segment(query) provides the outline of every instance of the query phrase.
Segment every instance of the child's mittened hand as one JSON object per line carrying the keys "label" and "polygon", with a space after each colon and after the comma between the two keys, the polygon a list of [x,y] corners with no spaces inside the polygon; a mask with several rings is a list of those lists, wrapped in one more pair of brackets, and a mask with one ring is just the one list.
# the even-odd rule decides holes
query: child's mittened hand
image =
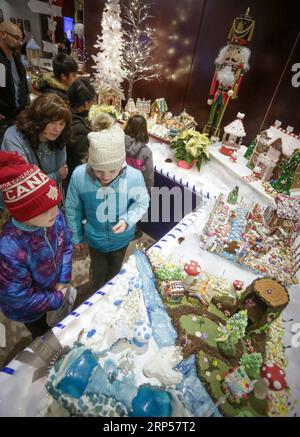
{"label": "child's mittened hand", "polygon": [[126,230],[127,226],[127,222],[126,224],[125,220],[121,219],[112,229],[113,232],[117,234],[123,233]]}

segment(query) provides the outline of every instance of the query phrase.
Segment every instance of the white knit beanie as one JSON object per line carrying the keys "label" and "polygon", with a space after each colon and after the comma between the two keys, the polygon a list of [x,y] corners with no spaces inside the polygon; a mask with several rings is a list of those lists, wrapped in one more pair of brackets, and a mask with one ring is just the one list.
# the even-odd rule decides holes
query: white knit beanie
{"label": "white knit beanie", "polygon": [[122,167],[126,159],[125,144],[125,134],[121,127],[116,124],[107,129],[105,129],[99,132],[91,132],[88,134],[89,146],[89,154],[88,163],[93,169],[101,171],[108,171],[115,170]]}

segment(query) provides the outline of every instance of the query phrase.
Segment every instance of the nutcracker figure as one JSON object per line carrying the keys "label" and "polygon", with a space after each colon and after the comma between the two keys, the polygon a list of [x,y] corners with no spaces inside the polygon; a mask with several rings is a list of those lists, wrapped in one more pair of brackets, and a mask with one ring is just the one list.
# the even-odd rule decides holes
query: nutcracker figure
{"label": "nutcracker figure", "polygon": [[220,129],[220,125],[224,114],[230,99],[234,99],[238,97],[238,92],[244,75],[249,69],[249,60],[251,52],[246,46],[251,39],[254,31],[255,21],[249,14],[250,9],[248,8],[246,13],[236,18],[235,19],[228,35],[228,44],[221,49],[215,61],[216,67],[209,95],[208,103],[211,107],[208,122],[204,127],[203,132],[211,136],[219,137]]}

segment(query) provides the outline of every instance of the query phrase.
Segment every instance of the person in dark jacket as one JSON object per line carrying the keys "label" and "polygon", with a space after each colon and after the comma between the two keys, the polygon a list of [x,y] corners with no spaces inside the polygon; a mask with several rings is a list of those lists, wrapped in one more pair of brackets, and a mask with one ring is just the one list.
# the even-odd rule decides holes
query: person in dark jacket
{"label": "person in dark jacket", "polygon": [[67,163],[69,171],[67,182],[67,184],[75,168],[87,161],[89,144],[87,136],[91,129],[87,117],[90,108],[96,95],[95,90],[88,79],[82,79],[77,79],[70,87],[68,91],[68,96],[72,113],[72,132],[71,141],[67,146]]}
{"label": "person in dark jacket", "polygon": [[18,52],[21,48],[23,39],[22,33],[19,27],[14,23],[5,21],[0,24],[0,145],[5,132],[8,127],[14,124],[16,117],[25,107],[30,102],[25,68],[21,62],[20,57]]}
{"label": "person in dark jacket", "polygon": [[63,215],[57,207],[61,200],[61,195],[55,182],[42,172],[37,166],[27,163],[24,157],[15,152],[0,152],[0,188],[3,192],[5,203],[11,217],[0,236],[0,308],[9,319],[24,323],[31,333],[33,338],[44,334],[49,328],[46,317],[48,311],[56,310],[62,306],[71,279],[72,261],[72,254],[71,231],[67,226]]}
{"label": "person in dark jacket", "polygon": [[71,42],[72,41],[68,40],[67,35],[68,34],[64,33],[64,37],[62,41],[58,43],[58,52],[61,53],[65,53],[69,55],[71,54]]}
{"label": "person in dark jacket", "polygon": [[78,66],[75,60],[70,56],[64,53],[59,53],[54,57],[53,62],[53,73],[48,73],[44,75],[43,79],[40,83],[38,90],[42,93],[54,93],[66,101],[68,101],[68,97],[67,93],[68,89],[76,79],[77,77]]}

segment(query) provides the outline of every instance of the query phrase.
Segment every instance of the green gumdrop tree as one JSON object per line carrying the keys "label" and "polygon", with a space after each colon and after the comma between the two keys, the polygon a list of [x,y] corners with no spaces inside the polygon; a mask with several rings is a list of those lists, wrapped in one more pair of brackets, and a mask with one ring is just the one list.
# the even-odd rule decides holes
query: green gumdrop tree
{"label": "green gumdrop tree", "polygon": [[247,149],[247,150],[244,155],[245,158],[250,159],[252,155],[257,142],[257,139],[256,138],[252,140]]}
{"label": "green gumdrop tree", "polygon": [[291,158],[283,163],[279,169],[279,176],[277,180],[271,184],[273,188],[280,192],[288,195],[290,194],[290,190],[294,180],[296,170],[300,164],[300,149],[298,149],[292,156]]}
{"label": "green gumdrop tree", "polygon": [[263,362],[262,354],[260,353],[255,353],[247,354],[249,353],[244,353],[241,358],[239,362],[240,365],[244,367],[250,379],[257,379],[259,375],[259,372]]}
{"label": "green gumdrop tree", "polygon": [[184,276],[185,276],[182,267],[176,265],[166,264],[160,267],[160,268],[156,270],[155,274],[158,280],[163,281],[168,281],[174,280],[172,281],[179,280],[177,281],[183,280]]}
{"label": "green gumdrop tree", "polygon": [[219,327],[220,335],[216,340],[220,352],[226,356],[231,357],[235,355],[235,347],[240,339],[244,337],[248,321],[247,310],[242,310],[235,314],[228,320],[226,326]]}

